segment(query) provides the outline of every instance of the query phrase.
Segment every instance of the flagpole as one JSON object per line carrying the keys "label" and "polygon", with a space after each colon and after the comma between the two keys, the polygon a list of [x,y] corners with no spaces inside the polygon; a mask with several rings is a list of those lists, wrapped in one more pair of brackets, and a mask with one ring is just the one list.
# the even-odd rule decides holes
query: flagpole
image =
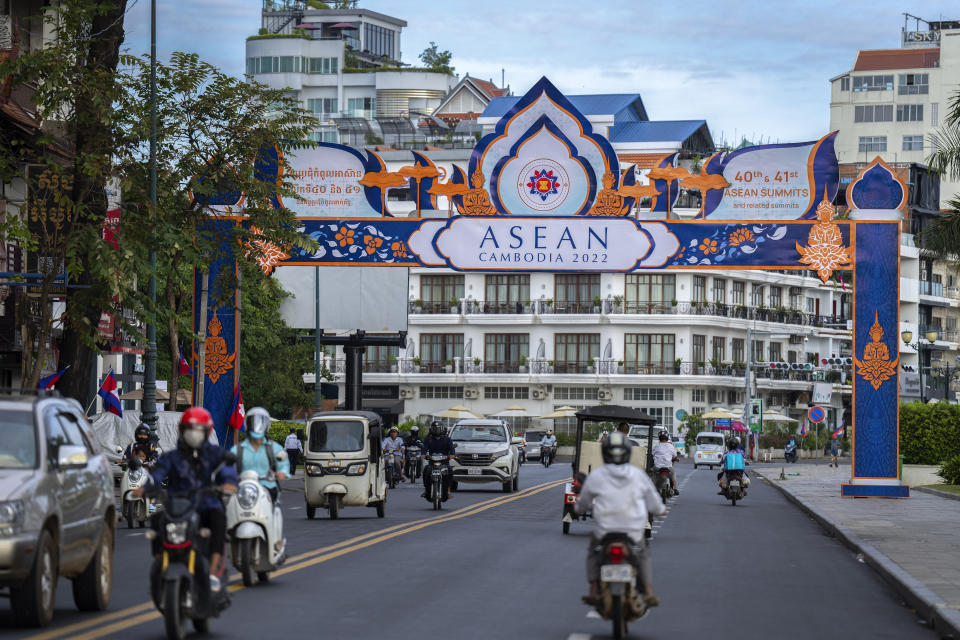
{"label": "flagpole", "polygon": [[[103,381],[102,380],[99,386],[98,385],[97,393],[94,394],[93,399],[86,409],[84,415],[88,414],[93,406],[96,402],[99,396],[98,394],[103,385]],[[106,381],[106,375],[103,380]],[[112,371],[112,368],[109,370]]]}

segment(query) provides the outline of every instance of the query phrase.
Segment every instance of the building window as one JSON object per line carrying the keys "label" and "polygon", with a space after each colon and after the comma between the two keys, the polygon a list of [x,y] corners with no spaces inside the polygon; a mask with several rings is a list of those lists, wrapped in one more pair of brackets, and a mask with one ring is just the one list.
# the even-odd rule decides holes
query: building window
{"label": "building window", "polygon": [[529,388],[525,386],[486,386],[484,389],[484,399],[529,399]]}
{"label": "building window", "polygon": [[903,136],[902,150],[907,151],[923,151],[923,135],[913,135],[911,136]]}
{"label": "building window", "polygon": [[697,303],[706,303],[706,276],[693,276],[692,302]]}
{"label": "building window", "polygon": [[598,387],[559,386],[554,386],[554,396],[556,400],[568,400],[575,401],[579,400],[584,401],[598,400]]}
{"label": "building window", "polygon": [[555,334],[555,373],[587,373],[594,363],[594,359],[599,357],[600,334]]}
{"label": "building window", "polygon": [[390,372],[393,365],[395,365],[399,354],[399,347],[395,346],[372,346],[365,346],[363,367],[363,371],[368,372]]}
{"label": "building window", "polygon": [[840,91],[850,91],[850,76],[845,76],[840,79]]}
{"label": "building window", "polygon": [[[662,427],[672,432],[673,424],[673,407],[637,407],[651,417],[657,420],[657,423],[656,427]],[[654,441],[656,441],[656,432],[654,432]]]}
{"label": "building window", "polygon": [[364,34],[364,51],[377,56],[383,56],[393,59],[395,58],[394,49],[395,31],[380,26],[371,24],[364,24],[365,29]]}
{"label": "building window", "polygon": [[673,388],[668,388],[654,387],[650,388],[644,387],[626,387],[624,390],[624,399],[638,401],[673,401],[674,397]]}
{"label": "building window", "polygon": [[765,306],[764,302],[764,298],[763,285],[756,284],[752,284],[751,289],[751,305],[756,308]]}
{"label": "building window", "polygon": [[347,116],[359,118],[372,118],[376,109],[376,102],[374,97],[365,97],[361,98],[347,98]]}
{"label": "building window", "polygon": [[853,92],[874,91],[893,90],[893,75],[873,75],[869,76],[858,76],[853,78]]}
{"label": "building window", "polygon": [[886,136],[860,136],[858,147],[859,152],[885,152],[887,149],[887,140]]}
{"label": "building window", "polygon": [[510,274],[512,275],[486,275],[485,280],[485,313],[504,313],[519,312],[517,308],[529,303],[530,293],[530,279],[529,275]]}
{"label": "building window", "polygon": [[529,334],[485,334],[485,344],[484,373],[518,373],[522,358],[524,364],[529,354]]}
{"label": "building window", "polygon": [[738,306],[744,306],[745,283],[741,281],[735,281],[732,283],[731,302],[732,304]]}
{"label": "building window", "polygon": [[673,373],[675,354],[675,336],[671,334],[625,334],[624,364],[627,374],[635,374]]}
{"label": "building window", "polygon": [[931,116],[931,126],[939,126],[938,121],[938,107],[939,107],[938,103],[931,103],[931,110],[930,108]]}
{"label": "building window", "polygon": [[420,279],[420,287],[424,313],[446,313],[454,304],[454,298],[458,301],[464,296],[464,275],[437,275],[431,276],[423,275]]}
{"label": "building window", "polygon": [[308,58],[308,62],[305,71],[307,71],[311,74],[337,74],[338,70],[338,58],[334,57],[324,57],[320,58]]}
{"label": "building window", "polygon": [[713,303],[726,304],[726,280],[719,278],[713,278]]}
{"label": "building window", "polygon": [[913,121],[922,122],[924,119],[924,105],[920,104],[901,104],[897,106],[896,120],[899,122],[904,122]]}
{"label": "building window", "polygon": [[463,334],[420,334],[420,353],[421,367],[426,368],[426,372],[443,372],[443,368],[448,362],[452,364],[454,358],[463,356]]}
{"label": "building window", "polygon": [[919,74],[900,74],[898,80],[898,95],[905,95],[928,94],[929,90],[928,79],[928,73],[921,73]]}
{"label": "building window", "polygon": [[667,308],[675,300],[676,280],[675,274],[626,274],[625,279],[625,312],[630,313],[656,313]]}
{"label": "building window", "polygon": [[752,362],[765,362],[764,346],[764,342],[761,340],[752,340]]}
{"label": "building window", "polygon": [[745,351],[744,346],[745,340],[742,338],[732,338],[732,359],[734,362],[741,363],[745,362]]}
{"label": "building window", "polygon": [[463,399],[463,386],[420,386],[419,393],[421,399]]}
{"label": "building window", "polygon": [[699,366],[706,361],[706,337],[703,335],[692,335],[692,356],[693,362]]}
{"label": "building window", "polygon": [[880,122],[889,122],[893,121],[893,105],[859,105],[855,107],[855,122],[861,123]]}
{"label": "building window", "polygon": [[775,309],[783,306],[782,295],[782,288],[779,286],[770,286],[770,307]]}
{"label": "building window", "polygon": [[555,275],[555,310],[560,313],[592,313],[593,300],[600,295],[600,274],[592,274],[570,275]]}
{"label": "building window", "polygon": [[307,110],[318,116],[336,116],[338,111],[337,98],[316,98],[307,100]]}
{"label": "building window", "polygon": [[719,363],[725,361],[725,352],[726,338],[717,336],[712,338],[712,359]]}
{"label": "building window", "polygon": [[782,361],[782,347],[781,343],[775,342],[769,342],[769,362],[778,362]]}
{"label": "building window", "polygon": [[692,402],[698,402],[702,403],[705,402],[705,390],[702,388],[696,388],[692,390]]}
{"label": "building window", "polygon": [[816,300],[812,297],[806,297],[806,312],[814,315],[816,308]]}

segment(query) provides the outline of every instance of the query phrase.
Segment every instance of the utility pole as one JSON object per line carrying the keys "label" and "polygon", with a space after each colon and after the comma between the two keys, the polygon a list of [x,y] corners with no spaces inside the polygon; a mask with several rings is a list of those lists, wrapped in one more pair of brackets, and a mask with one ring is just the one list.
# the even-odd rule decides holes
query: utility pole
{"label": "utility pole", "polygon": [[156,51],[156,0],[151,0],[150,71],[151,127],[149,150],[149,193],[151,210],[154,221],[154,236],[150,251],[150,261],[151,269],[149,289],[151,303],[150,312],[150,320],[147,326],[147,346],[145,357],[143,395],[141,403],[141,420],[147,424],[153,432],[157,430],[156,394],[156,372],[157,354],[156,331],[156,273],[157,265],[156,242],[157,192],[157,161],[156,157],[157,135]]}
{"label": "utility pole", "polygon": [[322,410],[322,400],[321,381],[322,362],[321,358],[323,353],[322,337],[322,333],[320,325],[320,267],[315,265],[315,381],[314,404],[314,411],[318,412]]}

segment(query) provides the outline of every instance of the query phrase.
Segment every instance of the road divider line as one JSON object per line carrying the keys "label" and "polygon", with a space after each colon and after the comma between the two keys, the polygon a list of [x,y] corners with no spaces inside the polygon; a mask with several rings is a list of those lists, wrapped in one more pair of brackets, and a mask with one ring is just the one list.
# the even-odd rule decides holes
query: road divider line
{"label": "road divider line", "polygon": [[[421,529],[470,516],[507,503],[526,498],[565,484],[567,479],[538,484],[516,493],[495,497],[445,513],[396,525],[357,536],[341,542],[289,558],[287,562],[296,564],[286,564],[276,571],[272,572],[272,576],[280,576],[295,572]],[[76,640],[92,640],[160,618],[161,614],[155,610],[135,615],[153,608],[155,604],[151,601],[79,623],[51,630],[39,635],[31,636],[25,640],[51,640],[67,636]],[[72,634],[115,620],[112,624],[77,636]],[[246,588],[241,584],[235,582],[227,587],[232,593]],[[230,577],[231,584],[241,577],[238,573]]]}

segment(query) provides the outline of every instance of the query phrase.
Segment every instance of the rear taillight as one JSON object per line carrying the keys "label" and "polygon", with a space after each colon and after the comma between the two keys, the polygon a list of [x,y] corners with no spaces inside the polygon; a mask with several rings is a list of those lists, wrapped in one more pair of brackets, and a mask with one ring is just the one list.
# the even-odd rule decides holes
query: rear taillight
{"label": "rear taillight", "polygon": [[665,470],[661,470],[660,474],[663,476],[668,477],[670,476],[669,471]]}
{"label": "rear taillight", "polygon": [[608,549],[608,559],[611,564],[619,564],[623,563],[625,556],[625,549],[623,545],[619,544],[613,544]]}
{"label": "rear taillight", "polygon": [[576,504],[577,500],[577,495],[575,494],[565,494],[565,502],[568,504]]}

